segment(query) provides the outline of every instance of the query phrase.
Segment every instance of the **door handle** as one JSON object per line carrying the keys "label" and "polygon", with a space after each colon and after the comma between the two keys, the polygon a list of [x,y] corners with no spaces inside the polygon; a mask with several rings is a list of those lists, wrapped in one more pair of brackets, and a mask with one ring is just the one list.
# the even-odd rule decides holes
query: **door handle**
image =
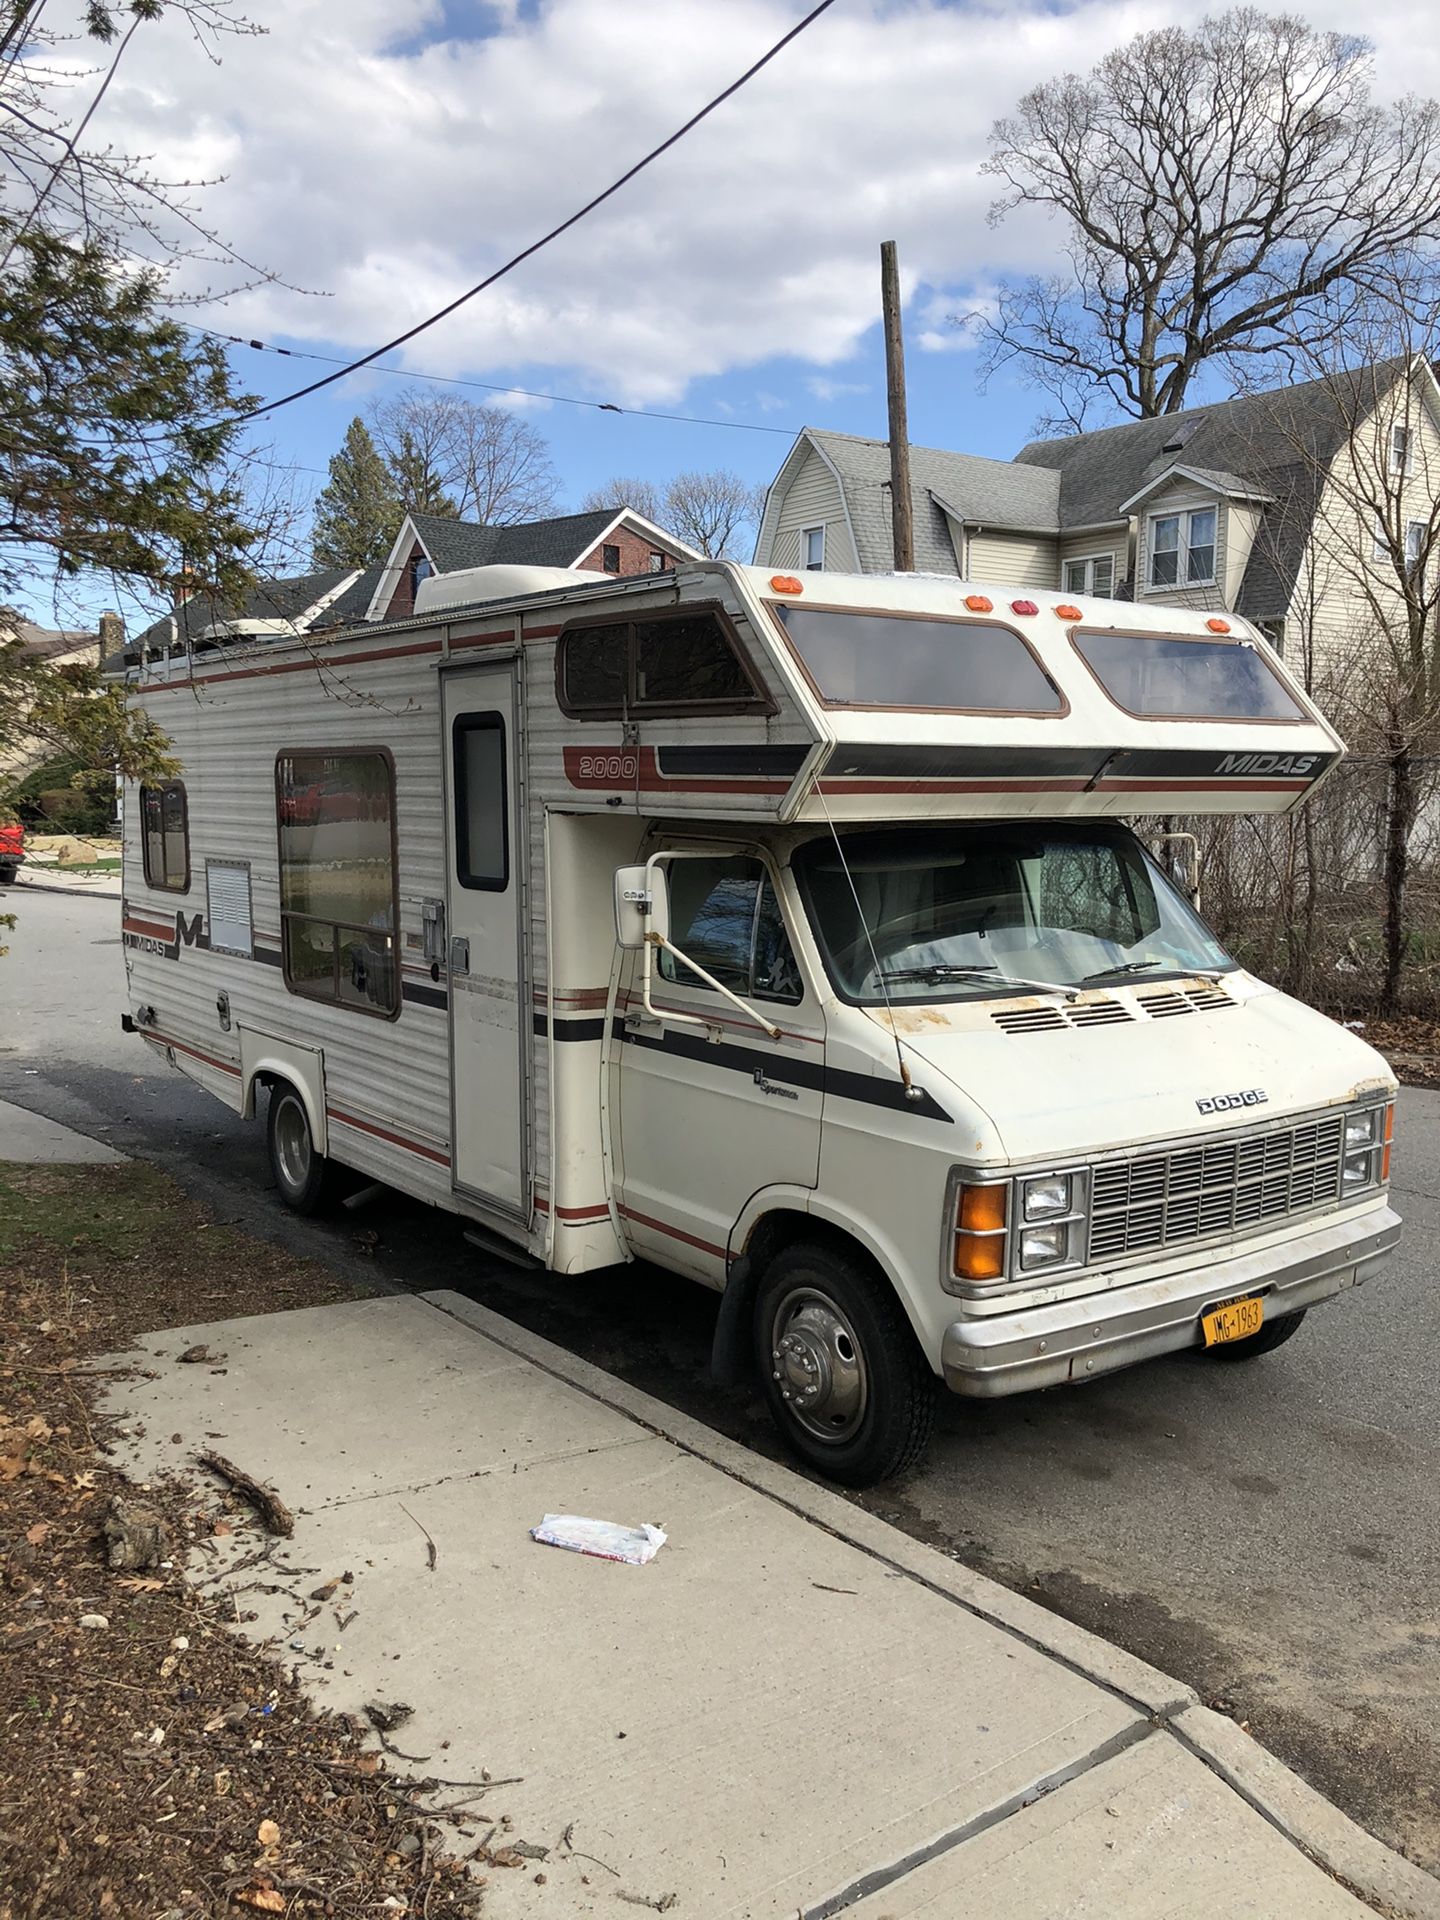
{"label": "door handle", "polygon": [[451,936],[449,947],[449,970],[452,975],[461,975],[468,974],[470,961],[468,937],[458,936]]}

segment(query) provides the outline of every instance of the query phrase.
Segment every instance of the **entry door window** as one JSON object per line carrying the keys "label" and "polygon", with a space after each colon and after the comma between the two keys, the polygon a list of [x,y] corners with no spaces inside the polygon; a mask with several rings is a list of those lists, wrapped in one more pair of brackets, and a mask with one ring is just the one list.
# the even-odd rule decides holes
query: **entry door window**
{"label": "entry door window", "polygon": [[[803,997],[801,976],[770,878],[759,860],[743,857],[675,861],[668,865],[671,912],[671,941],[722,984],[743,997],[798,1003]],[[706,983],[662,948],[658,968],[665,981],[707,992]]]}
{"label": "entry door window", "polygon": [[453,772],[455,819],[456,876],[463,888],[504,892],[509,880],[509,849],[504,720],[498,711],[460,715],[453,724]]}

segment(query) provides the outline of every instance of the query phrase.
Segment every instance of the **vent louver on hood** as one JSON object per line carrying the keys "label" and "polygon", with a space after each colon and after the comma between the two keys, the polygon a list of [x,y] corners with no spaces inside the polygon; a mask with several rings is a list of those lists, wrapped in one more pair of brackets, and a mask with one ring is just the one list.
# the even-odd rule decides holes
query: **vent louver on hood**
{"label": "vent louver on hood", "polygon": [[994,1024],[1010,1034],[1061,1031],[1136,1022],[1143,1017],[1162,1019],[1239,1005],[1224,989],[1210,983],[1178,986],[1136,995],[1135,1004],[1143,1013],[1110,996],[1072,1003],[997,1010],[990,1015]]}

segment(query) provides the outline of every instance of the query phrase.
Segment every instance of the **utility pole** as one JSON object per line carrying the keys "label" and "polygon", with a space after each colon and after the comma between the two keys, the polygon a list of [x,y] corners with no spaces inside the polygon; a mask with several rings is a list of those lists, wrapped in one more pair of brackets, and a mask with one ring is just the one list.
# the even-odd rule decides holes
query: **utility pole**
{"label": "utility pole", "polygon": [[902,330],[896,242],[886,241],[881,243],[881,283],[887,375],[888,427],[890,452],[894,565],[896,571],[914,571],[913,523]]}

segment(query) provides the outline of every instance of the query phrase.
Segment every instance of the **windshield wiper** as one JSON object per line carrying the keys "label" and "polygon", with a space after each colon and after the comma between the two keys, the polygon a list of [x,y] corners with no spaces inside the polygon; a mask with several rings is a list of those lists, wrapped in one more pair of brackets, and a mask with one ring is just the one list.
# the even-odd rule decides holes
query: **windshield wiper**
{"label": "windshield wiper", "polygon": [[1001,973],[996,963],[961,965],[935,963],[930,965],[896,970],[882,969],[886,979],[936,981],[952,978],[998,976],[997,982],[1060,996],[1070,1001],[1078,997],[1076,987]]}
{"label": "windshield wiper", "polygon": [[1169,967],[1176,977],[1191,977],[1216,982],[1223,978],[1227,970],[1188,966],[1175,962],[1156,960],[1144,960],[1124,963],[1083,976],[1081,984],[1097,983],[1114,977],[1157,967]]}

